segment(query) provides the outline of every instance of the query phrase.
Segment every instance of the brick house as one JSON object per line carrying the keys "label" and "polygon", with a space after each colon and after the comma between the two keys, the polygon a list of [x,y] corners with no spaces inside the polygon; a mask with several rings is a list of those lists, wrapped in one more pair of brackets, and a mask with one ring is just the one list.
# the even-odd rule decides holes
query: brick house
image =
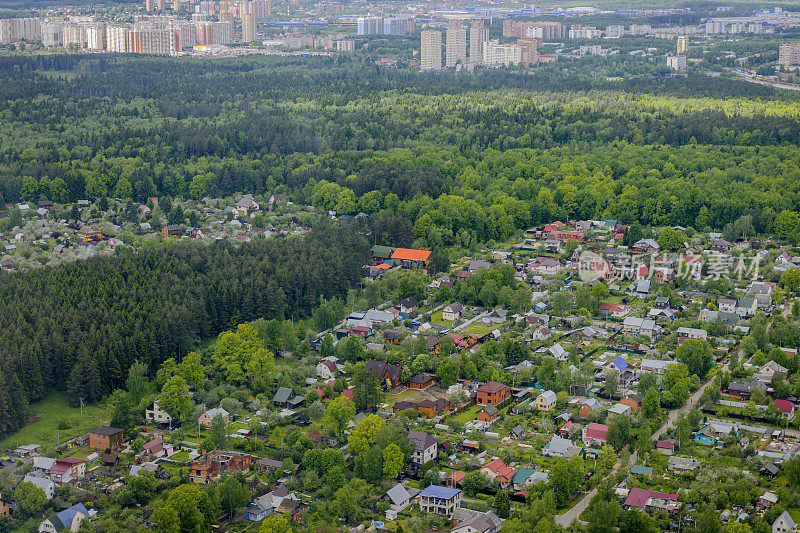
{"label": "brick house", "polygon": [[477,390],[476,403],[480,405],[496,405],[502,403],[507,398],[510,393],[510,388],[506,385],[493,381],[491,381],[481,385]]}
{"label": "brick house", "polygon": [[90,448],[100,450],[112,450],[122,446],[123,444],[123,429],[115,428],[108,426],[100,426],[89,431],[89,444]]}

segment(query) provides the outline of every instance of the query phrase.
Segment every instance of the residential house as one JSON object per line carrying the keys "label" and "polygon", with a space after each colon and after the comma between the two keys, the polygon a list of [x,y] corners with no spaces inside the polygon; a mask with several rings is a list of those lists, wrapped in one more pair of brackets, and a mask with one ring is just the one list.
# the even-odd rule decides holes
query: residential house
{"label": "residential house", "polygon": [[669,366],[677,363],[677,361],[671,360],[664,360],[642,359],[639,368],[640,371],[653,373],[658,374],[664,374]]}
{"label": "residential house", "polygon": [[787,420],[791,421],[795,413],[795,405],[791,402],[787,400],[781,399],[774,399],[773,402],[776,407],[781,411],[782,411]]}
{"label": "residential house", "polygon": [[585,418],[594,410],[598,407],[599,403],[596,398],[589,398],[582,402],[579,408],[579,415],[581,418]]}
{"label": "residential house", "polygon": [[239,452],[219,450],[215,450],[206,453],[195,460],[191,463],[190,472],[190,478],[193,483],[207,483],[212,477],[225,474],[230,474],[247,471],[250,467],[254,460],[254,456]]}
{"label": "residential house", "polygon": [[677,330],[677,338],[679,344],[688,339],[696,339],[707,340],[707,331],[699,328],[679,327]]}
{"label": "residential house", "polygon": [[629,335],[637,335],[646,337],[652,341],[657,339],[660,329],[656,324],[655,321],[638,317],[626,317],[623,322],[623,326],[622,333]]}
{"label": "residential house", "polygon": [[100,426],[89,431],[89,444],[90,448],[100,450],[113,450],[123,445],[123,429],[115,428],[108,426]]}
{"label": "residential house", "polygon": [[798,529],[798,525],[791,516],[788,511],[783,511],[773,523],[772,526],[772,533],[797,533]]}
{"label": "residential house", "polygon": [[521,469],[516,471],[516,472],[512,478],[511,483],[512,489],[517,491],[522,490],[531,485],[534,485],[539,482],[547,483],[549,479],[549,475],[545,472],[526,469]]}
{"label": "residential house", "polygon": [[414,249],[396,248],[392,254],[391,259],[398,261],[403,268],[421,267],[426,268],[428,267],[431,251]]}
{"label": "residential house", "polygon": [[319,361],[315,368],[315,372],[318,377],[323,380],[328,380],[336,378],[340,372],[339,366],[334,358],[330,357],[331,358],[326,358]]}
{"label": "residential house", "polygon": [[679,507],[677,494],[663,493],[641,488],[631,488],[623,505],[627,509],[634,507],[645,510],[660,510],[672,513],[677,512]]}
{"label": "residential house", "polygon": [[401,382],[402,367],[399,365],[395,365],[389,364],[383,361],[369,360],[365,366],[365,370],[375,373],[380,382],[386,384],[388,388],[396,388]]}
{"label": "residential house", "polygon": [[757,503],[761,507],[765,509],[769,509],[773,507],[778,501],[778,496],[775,492],[767,491],[759,498]]}
{"label": "residential house", "polygon": [[542,455],[553,457],[559,457],[568,458],[578,452],[578,448],[573,444],[571,440],[554,435],[545,447],[541,451]]}
{"label": "residential house", "polygon": [[653,269],[652,274],[653,281],[660,284],[671,282],[675,280],[675,269],[668,267],[657,267]]}
{"label": "residential house", "polygon": [[452,321],[459,320],[461,317],[463,311],[463,307],[460,303],[456,302],[448,305],[443,308],[442,313],[442,320]]}
{"label": "residential house", "polygon": [[439,514],[452,518],[457,509],[460,509],[461,505],[462,491],[459,489],[434,485],[430,485],[422,490],[419,494],[419,504],[421,512]]}
{"label": "residential house", "polygon": [[400,314],[405,318],[409,317],[408,316],[419,308],[419,302],[414,296],[408,296],[402,300],[399,305]]}
{"label": "residential house", "polygon": [[492,266],[488,261],[480,260],[471,260],[467,268],[467,272],[473,273],[480,269],[488,269]]}
{"label": "residential house", "polygon": [[582,431],[582,440],[586,446],[591,446],[598,444],[603,445],[606,443],[609,426],[602,424],[592,422],[585,426]]}
{"label": "residential house", "polygon": [[27,473],[23,479],[24,482],[29,482],[40,488],[44,492],[47,499],[49,500],[53,498],[55,489],[55,485],[54,481],[46,477],[43,474]]}
{"label": "residential house", "polygon": [[421,466],[436,458],[438,451],[438,442],[426,432],[411,430],[408,434],[409,441],[414,445],[414,451],[411,458],[412,463],[418,466]]}
{"label": "residential house", "polygon": [[165,226],[161,228],[161,232],[163,237],[170,237],[181,236],[183,232],[183,226],[176,224],[171,224]]}
{"label": "residential house", "polygon": [[675,448],[675,442],[670,440],[658,440],[656,444],[656,448],[658,452],[664,455],[670,456],[674,454]]}
{"label": "residential house", "polygon": [[543,392],[535,399],[534,403],[537,409],[541,411],[548,411],[555,408],[556,402],[556,393],[552,391],[548,390]]}
{"label": "residential house", "polygon": [[516,472],[517,471],[507,465],[500,459],[494,459],[481,468],[480,472],[486,476],[489,480],[496,481],[500,484],[501,488],[508,488]]}
{"label": "residential house", "polygon": [[633,251],[637,253],[648,254],[652,253],[656,253],[660,251],[660,246],[655,240],[651,239],[642,239],[633,244]]}
{"label": "residential house", "polygon": [[501,531],[503,521],[491,512],[485,513],[475,513],[469,518],[458,523],[458,525],[451,530],[451,533],[496,533]]}
{"label": "residential house", "polygon": [[89,518],[89,512],[83,504],[78,503],[60,512],[41,522],[38,529],[38,533],[59,533],[68,531],[73,533],[77,533],[81,529],[81,524],[85,519]]}
{"label": "residential house", "polygon": [[301,405],[305,399],[304,396],[296,395],[291,387],[279,387],[276,392],[273,398],[273,403],[277,406],[285,408],[295,408]]}
{"label": "residential house", "polygon": [[632,466],[630,470],[630,474],[635,475],[641,475],[648,478],[652,478],[653,468],[642,465],[637,464]]}
{"label": "residential house", "polygon": [[724,239],[719,239],[712,242],[709,248],[713,251],[726,254],[730,253],[733,246],[733,244],[728,241]]}
{"label": "residential house", "polygon": [[0,517],[3,517],[7,519],[12,519],[18,508],[18,505],[10,499],[4,499],[1,493],[0,495]]}
{"label": "residential house", "polygon": [[242,216],[246,216],[251,211],[255,211],[260,208],[259,204],[255,201],[252,195],[246,194],[238,201],[235,207],[238,214]]}
{"label": "residential house", "polygon": [[436,375],[427,373],[421,373],[423,374],[418,374],[409,379],[407,386],[412,389],[424,390],[434,384],[436,380]]}
{"label": "residential house", "polygon": [[534,341],[543,341],[549,339],[552,333],[548,326],[544,325],[534,329],[531,335],[531,339]]}
{"label": "residential house", "polygon": [[495,405],[488,404],[484,406],[477,412],[476,417],[478,421],[491,423],[493,421],[499,416],[499,411]]}
{"label": "residential house", "polygon": [[560,361],[566,361],[569,355],[567,351],[560,343],[556,343],[552,347],[548,349],[548,353],[555,358]]}
{"label": "residential house", "polygon": [[759,473],[764,476],[774,479],[780,472],[780,468],[776,464],[772,463],[767,463],[760,469]]}
{"label": "residential house", "polygon": [[256,498],[251,502],[250,506],[245,509],[244,514],[245,518],[252,521],[260,521],[270,514],[276,511],[286,499],[293,500],[297,500],[297,497],[294,493],[290,493],[285,485],[280,485],[270,492]]}
{"label": "residential house", "polygon": [[620,401],[620,403],[629,407],[633,412],[637,411],[641,406],[641,402],[642,400],[640,396],[635,394],[630,394]]}
{"label": "residential house", "polygon": [[55,482],[61,484],[65,484],[84,477],[86,470],[86,461],[72,458],[65,458],[56,460],[49,472],[49,477]]}
{"label": "residential house", "polygon": [[154,402],[147,407],[145,413],[145,418],[147,422],[159,424],[163,423],[168,424],[172,424],[173,417],[166,411],[159,406],[159,400],[155,398]]}
{"label": "residential house", "polygon": [[778,380],[788,378],[788,369],[784,367],[776,362],[771,360],[760,367],[758,371],[753,377],[764,383],[770,384]]}
{"label": "residential house", "polygon": [[384,494],[384,496],[389,502],[392,510],[399,512],[405,509],[414,502],[419,492],[418,489],[403,486],[402,484],[398,483]]}
{"label": "residential house", "polygon": [[630,312],[631,308],[627,305],[605,302],[599,303],[599,309],[601,316],[614,318],[619,319],[623,318]]}
{"label": "residential house", "polygon": [[740,317],[745,318],[749,318],[755,316],[758,309],[757,303],[755,298],[746,297],[739,299],[736,307],[735,311]]}
{"label": "residential house", "polygon": [[[673,456],[669,456],[667,465],[669,470],[674,473],[678,474],[682,473],[693,472],[697,470],[702,466],[700,462],[692,458]],[[674,451],[674,444],[673,449]]]}
{"label": "residential house", "polygon": [[737,303],[736,299],[723,298],[718,299],[718,309],[720,312],[733,313],[736,311]]}
{"label": "residential house", "polygon": [[557,275],[562,268],[561,263],[556,259],[549,257],[539,257],[527,265],[527,270],[543,276],[551,277]]}
{"label": "residential house", "polygon": [[505,401],[510,393],[510,388],[506,385],[494,381],[490,381],[478,387],[476,395],[476,403],[480,405],[497,405]]}
{"label": "residential house", "polygon": [[507,311],[504,309],[496,309],[489,314],[483,317],[482,321],[487,324],[500,324],[504,323],[507,319]]}
{"label": "residential house", "polygon": [[617,403],[608,409],[609,414],[625,415],[629,415],[633,412],[630,406],[622,403]]}
{"label": "residential house", "polygon": [[219,416],[226,425],[230,421],[230,416],[228,412],[224,408],[218,407],[206,411],[198,418],[198,423],[206,427],[206,429],[210,429],[212,425],[214,419]]}

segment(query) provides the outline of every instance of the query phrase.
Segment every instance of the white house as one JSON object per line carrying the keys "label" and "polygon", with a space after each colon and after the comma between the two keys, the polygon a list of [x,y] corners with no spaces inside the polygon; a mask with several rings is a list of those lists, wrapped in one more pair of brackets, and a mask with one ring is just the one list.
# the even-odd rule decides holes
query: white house
{"label": "white house", "polygon": [[798,525],[787,511],[785,511],[772,523],[772,533],[796,533],[798,530]]}
{"label": "white house", "polygon": [[549,349],[548,353],[555,358],[560,361],[566,361],[569,355],[567,351],[560,343],[557,343]]}
{"label": "white house", "polygon": [[41,523],[38,529],[39,533],[58,533],[68,531],[75,533],[80,530],[82,521],[89,517],[89,512],[84,505],[79,503],[52,516]]}
{"label": "white house", "polygon": [[49,501],[54,496],[55,484],[53,481],[46,477],[32,473],[28,473],[23,479],[23,482],[30,482],[42,490]]}
{"label": "white house", "polygon": [[172,423],[173,417],[169,413],[164,410],[160,408],[158,398],[145,410],[145,417],[148,422],[159,423]]}
{"label": "white house", "polygon": [[423,465],[432,460],[437,456],[438,450],[438,442],[431,436],[425,432],[419,431],[409,431],[408,438],[414,446],[414,451],[411,458],[413,463],[419,466]]}

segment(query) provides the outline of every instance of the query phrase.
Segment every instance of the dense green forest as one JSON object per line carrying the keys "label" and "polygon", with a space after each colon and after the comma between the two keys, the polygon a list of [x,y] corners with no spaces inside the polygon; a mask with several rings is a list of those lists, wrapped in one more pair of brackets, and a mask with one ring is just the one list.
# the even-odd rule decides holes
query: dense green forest
{"label": "dense green forest", "polygon": [[[524,74],[490,70],[469,74],[426,74],[368,66],[343,58],[246,58],[233,61],[130,57],[104,58],[59,55],[1,58],[0,73],[10,81],[0,88],[0,192],[5,201],[46,198],[58,201],[115,196],[142,200],[151,195],[220,196],[238,192],[287,192],[297,203],[311,203],[349,213],[361,209],[374,213],[386,208],[417,222],[428,204],[448,202],[451,194],[468,203],[468,210],[504,221],[497,230],[474,218],[467,224],[432,211],[456,235],[462,228],[478,239],[501,238],[526,225],[557,217],[601,217],[695,226],[699,215],[706,226],[720,227],[749,212],[765,230],[782,210],[797,211],[799,108],[795,94],[781,94],[768,87],[702,76],[677,79],[629,80],[622,84],[555,74]],[[320,191],[323,181],[338,184],[346,202]]]}
{"label": "dense green forest", "polygon": [[120,386],[134,360],[144,361],[152,370],[167,357],[179,358],[198,342],[238,323],[262,317],[276,318],[309,316],[323,298],[339,297],[360,280],[362,266],[369,257],[369,248],[361,233],[350,228],[341,229],[322,223],[305,238],[260,239],[237,247],[227,244],[177,244],[148,249],[125,257],[98,258],[2,277],[0,292],[0,435],[12,431],[24,423],[25,402],[41,399],[50,389],[69,391],[75,402],[81,397],[91,402]]}

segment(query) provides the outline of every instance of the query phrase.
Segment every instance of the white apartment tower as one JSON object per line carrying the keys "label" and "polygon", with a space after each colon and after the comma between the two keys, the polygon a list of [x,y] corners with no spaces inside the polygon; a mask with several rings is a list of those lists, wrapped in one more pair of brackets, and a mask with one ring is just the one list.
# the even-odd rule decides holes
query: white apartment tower
{"label": "white apartment tower", "polygon": [[441,70],[442,66],[442,35],[440,31],[434,30],[426,30],[421,32],[421,41],[420,64],[421,70]]}
{"label": "white apartment tower", "polygon": [[453,68],[459,63],[465,66],[467,58],[467,40],[466,29],[462,28],[461,21],[450,21],[449,26],[446,32],[446,67]]}

